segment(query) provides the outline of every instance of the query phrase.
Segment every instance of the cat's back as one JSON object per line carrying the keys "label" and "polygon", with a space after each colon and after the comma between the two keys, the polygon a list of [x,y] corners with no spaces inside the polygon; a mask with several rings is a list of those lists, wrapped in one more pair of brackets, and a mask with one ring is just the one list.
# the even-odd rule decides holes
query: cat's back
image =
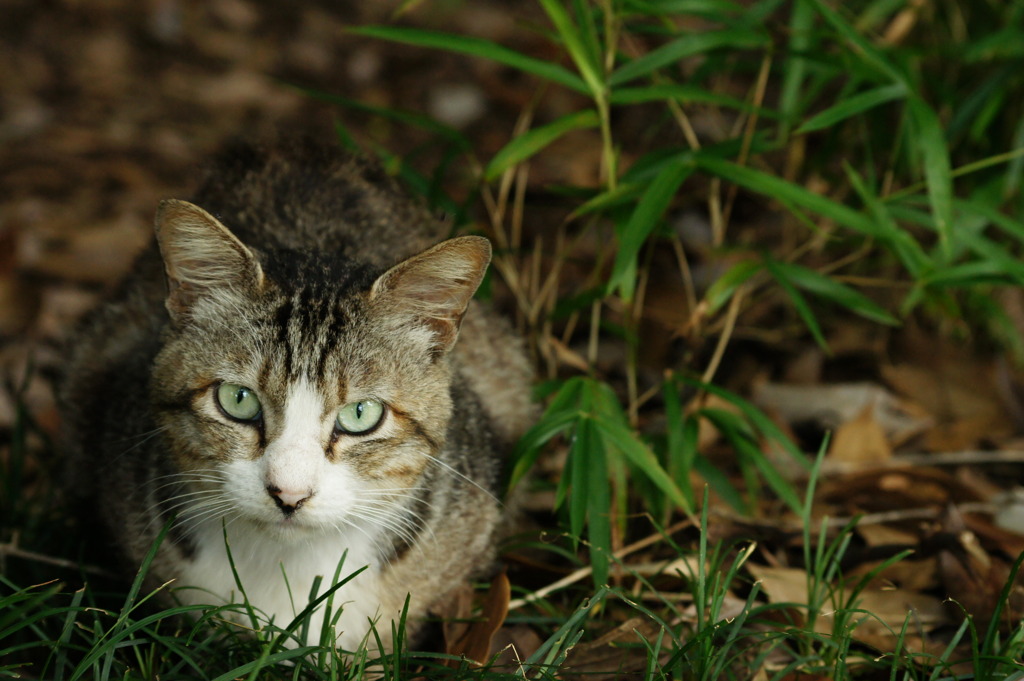
{"label": "cat's back", "polygon": [[229,146],[207,169],[206,178],[192,200],[226,224],[242,242],[259,251],[287,250],[326,253],[376,267],[385,267],[425,249],[447,236],[442,226],[420,202],[412,199],[377,161],[306,137],[267,144],[241,143]]}

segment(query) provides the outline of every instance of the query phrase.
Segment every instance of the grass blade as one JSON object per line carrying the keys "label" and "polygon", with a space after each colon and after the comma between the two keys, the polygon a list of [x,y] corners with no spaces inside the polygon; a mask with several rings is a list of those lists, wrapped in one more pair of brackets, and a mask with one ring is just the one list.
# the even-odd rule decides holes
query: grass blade
{"label": "grass blade", "polygon": [[492,42],[478,38],[428,30],[389,26],[362,26],[346,28],[349,33],[394,42],[458,53],[488,59],[559,84],[578,92],[587,93],[589,88],[579,77],[566,69],[550,62],[532,58]]}
{"label": "grass blade", "polygon": [[786,280],[794,285],[819,297],[837,304],[861,316],[885,325],[896,326],[900,321],[864,295],[830,277],[821,274],[813,270],[794,264],[773,261],[769,269],[784,276]]}
{"label": "grass blade", "polygon": [[596,98],[604,98],[606,88],[604,83],[603,72],[599,63],[595,59],[599,57],[593,54],[587,49],[583,38],[570,16],[561,3],[556,0],[538,0],[554,25],[557,33],[581,75],[591,95]]}
{"label": "grass blade", "polygon": [[935,111],[919,98],[914,97],[908,101],[908,110],[916,132],[915,138],[923,163],[929,198],[939,236],[940,246],[946,262],[950,260],[954,251],[953,232],[953,199],[952,174],[949,153],[941,123]]}
{"label": "grass blade", "polygon": [[609,102],[614,105],[627,105],[669,100],[685,103],[706,103],[758,114],[766,118],[773,118],[779,115],[775,112],[767,109],[755,107],[739,99],[726,95],[715,93],[696,85],[677,83],[660,83],[642,87],[623,87],[615,89],[611,92]]}
{"label": "grass blade", "polygon": [[818,12],[844,40],[848,42],[863,63],[869,66],[892,83],[906,83],[906,78],[896,67],[891,64],[881,51],[876,48],[859,33],[857,29],[842,19],[842,17],[823,0],[804,0],[813,4]]}
{"label": "grass blade", "polygon": [[685,179],[691,174],[694,168],[691,154],[682,154],[671,164],[666,166],[654,179],[641,196],[636,208],[625,225],[618,230],[619,248],[607,286],[609,292],[617,289],[624,300],[631,301],[635,293],[637,258],[643,245],[659,223]]}
{"label": "grass blade", "polygon": [[851,185],[870,212],[876,225],[877,237],[890,245],[907,271],[913,278],[918,279],[933,267],[929,257],[910,233],[900,228],[891,214],[890,207],[879,199],[876,194],[867,188],[859,174],[848,164],[844,163],[844,168]]}
{"label": "grass blade", "polygon": [[567,115],[543,126],[533,129],[514,139],[496,154],[484,170],[485,180],[493,181],[509,168],[529,158],[568,132],[574,130],[597,127],[600,123],[597,113],[588,109]]}
{"label": "grass blade", "polygon": [[590,542],[590,556],[595,586],[599,587],[607,583],[610,558],[612,553],[611,528],[611,494],[606,445],[594,419],[588,418],[581,422],[578,432],[577,445],[573,454],[580,463],[581,469],[574,472],[582,475],[574,480],[573,502],[579,497],[584,505],[588,524],[588,538]]}
{"label": "grass blade", "polygon": [[873,221],[857,211],[836,202],[826,197],[809,191],[803,187],[770,174],[734,163],[706,154],[697,154],[694,159],[700,167],[717,176],[745,187],[752,191],[809,209],[840,224],[866,235],[878,237],[882,236]]}
{"label": "grass blade", "polygon": [[685,58],[722,48],[741,49],[752,49],[766,46],[769,42],[765,35],[752,29],[740,28],[731,28],[719,31],[696,33],[684,35],[640,57],[628,62],[613,72],[608,80],[613,89]]}
{"label": "grass blade", "polygon": [[790,299],[794,307],[816,342],[826,353],[831,354],[826,340],[814,314],[806,300],[789,279],[785,271],[779,268],[779,263],[770,258],[765,257],[765,268],[773,277]]}
{"label": "grass blade", "polygon": [[834,126],[837,123],[887,102],[906,97],[908,89],[902,82],[878,87],[843,100],[837,104],[813,116],[796,130],[796,134],[802,134]]}
{"label": "grass blade", "polygon": [[606,438],[623,454],[633,467],[647,477],[675,504],[681,509],[688,513],[692,510],[685,497],[677,485],[668,475],[661,466],[653,452],[642,442],[638,440],[631,430],[623,424],[602,420],[596,424],[598,428]]}
{"label": "grass blade", "polygon": [[790,127],[797,118],[800,95],[807,70],[807,59],[803,55],[810,52],[814,15],[811,7],[807,2],[793,2],[789,23],[789,32],[788,57],[784,66],[784,73],[779,102],[779,110],[783,123],[779,137],[785,140],[788,136]]}
{"label": "grass blade", "polygon": [[735,264],[716,279],[706,292],[705,299],[711,312],[717,311],[732,298],[738,288],[764,269],[763,261],[746,260]]}

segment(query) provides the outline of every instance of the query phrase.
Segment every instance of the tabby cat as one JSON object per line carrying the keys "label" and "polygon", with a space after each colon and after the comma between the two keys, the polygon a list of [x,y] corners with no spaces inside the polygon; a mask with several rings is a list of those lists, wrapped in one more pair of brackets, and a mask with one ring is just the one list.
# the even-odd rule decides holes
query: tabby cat
{"label": "tabby cat", "polygon": [[[120,552],[138,565],[166,526],[170,528],[148,573],[151,587],[172,580],[176,599],[193,604],[240,602],[245,595],[254,608],[283,628],[305,607],[315,578],[323,577],[323,589],[365,567],[333,597],[343,609],[335,631],[339,645],[351,650],[366,642],[371,621],[385,642],[408,597],[409,635],[430,606],[491,563],[504,508],[497,498],[505,454],[531,421],[528,363],[509,325],[473,298],[492,254],[488,240],[471,236],[443,240],[443,227],[372,161],[303,141],[283,146],[235,148],[215,164],[192,202],[166,200],[156,215],[156,245],[142,254],[120,291],[87,320],[74,342],[61,396],[77,490],[87,493]],[[313,616],[311,640],[318,640],[322,617]]]}

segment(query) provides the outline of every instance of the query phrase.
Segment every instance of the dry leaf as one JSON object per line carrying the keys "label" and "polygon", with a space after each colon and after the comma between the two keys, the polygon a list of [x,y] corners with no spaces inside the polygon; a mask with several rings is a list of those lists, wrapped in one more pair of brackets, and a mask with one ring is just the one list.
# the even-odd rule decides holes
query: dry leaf
{"label": "dry leaf", "polygon": [[899,444],[931,427],[932,420],[926,411],[910,400],[898,398],[883,387],[870,383],[846,383],[826,385],[791,385],[765,382],[754,387],[752,396],[755,403],[760,407],[773,410],[789,423],[812,422],[827,430],[833,430],[848,422],[856,420],[866,409],[870,410],[874,419],[890,441]]}
{"label": "dry leaf", "polygon": [[976,492],[945,470],[928,467],[889,468],[883,471],[872,470],[842,475],[822,481],[819,487],[819,500],[842,506],[849,516],[864,512],[905,511],[911,512],[944,507],[948,504],[979,501]]}
{"label": "dry leaf", "polygon": [[[949,598],[954,601],[975,618],[979,629],[985,630],[1000,600],[1001,592],[1009,576],[1009,565],[983,548],[977,536],[968,527],[965,519],[955,507],[950,507],[942,520],[942,534],[956,540],[946,542],[946,548],[939,552],[939,562],[942,585]],[[1012,593],[1009,603],[1004,604],[1004,615],[1014,621],[1021,617],[1024,591],[1020,586],[1024,580],[1019,573],[1016,577],[1017,586]]]}
{"label": "dry leaf", "polygon": [[912,545],[917,543],[920,535],[883,524],[859,524],[854,531],[862,538],[868,547],[873,547],[889,545]]}
{"label": "dry leaf", "polygon": [[831,462],[856,465],[873,464],[882,464],[892,458],[892,450],[882,428],[874,417],[875,409],[873,405],[867,405],[855,419],[843,423],[836,431],[830,445],[828,457]]}
{"label": "dry leaf", "polygon": [[974,448],[978,443],[1001,439],[1013,433],[1010,421],[992,378],[992,367],[975,361],[961,353],[953,356],[939,349],[934,352],[929,365],[903,364],[882,368],[885,379],[899,391],[923,405],[936,418],[936,425],[927,432],[923,444],[926,449],[933,451],[954,451]]}
{"label": "dry leaf", "polygon": [[[506,575],[503,571],[493,579],[483,602],[481,616],[468,620],[472,607],[472,589],[459,590],[449,604],[455,612],[449,615],[442,627],[445,638],[445,647],[448,654],[458,656],[480,664],[491,658],[493,638],[507,616],[510,597],[510,585]],[[459,665],[459,661],[449,660],[446,665],[453,668]]]}
{"label": "dry leaf", "polygon": [[642,617],[633,617],[594,641],[576,646],[569,652],[559,674],[559,678],[593,681],[603,681],[607,679],[621,679],[626,675],[644,670],[647,663],[647,655],[645,646],[635,645],[641,640],[653,641],[661,631],[660,627],[649,619]]}
{"label": "dry leaf", "polygon": [[22,257],[22,266],[34,272],[81,282],[110,284],[122,278],[129,269],[135,257],[151,239],[150,229],[141,221],[130,215],[124,215],[119,220],[85,227],[72,231],[59,224],[40,226],[34,231],[25,233],[19,245],[19,252]]}
{"label": "dry leaf", "polygon": [[[877,641],[878,636],[889,631],[899,631],[908,615],[929,629],[946,622],[947,616],[940,600],[932,596],[908,590],[872,584],[859,593],[853,607],[871,612],[875,617],[868,618],[861,614],[854,615],[860,621],[853,635],[859,640],[863,635],[869,635]],[[773,603],[806,603],[808,595],[808,576],[805,570],[794,568],[761,566],[754,564],[747,564],[751,574],[761,582],[762,590]],[[836,612],[832,609],[837,605],[846,606],[850,600],[851,589],[846,588],[838,604],[826,603],[823,610],[815,620],[815,631],[822,633],[833,633]],[[889,632],[889,646],[895,645],[897,637]]]}
{"label": "dry leaf", "polygon": [[492,655],[494,659],[489,669],[508,672],[515,672],[520,666],[521,661],[527,659],[543,645],[543,639],[531,628],[525,625],[502,626],[495,634],[492,644]]}

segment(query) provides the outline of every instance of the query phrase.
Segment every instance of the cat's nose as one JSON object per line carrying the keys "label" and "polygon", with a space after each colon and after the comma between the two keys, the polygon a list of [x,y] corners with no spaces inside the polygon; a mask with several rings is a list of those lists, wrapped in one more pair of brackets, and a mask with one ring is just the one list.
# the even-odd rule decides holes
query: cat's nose
{"label": "cat's nose", "polygon": [[299,509],[312,495],[310,491],[305,491],[283,490],[275,485],[271,484],[266,487],[268,493],[277,505],[287,517]]}

